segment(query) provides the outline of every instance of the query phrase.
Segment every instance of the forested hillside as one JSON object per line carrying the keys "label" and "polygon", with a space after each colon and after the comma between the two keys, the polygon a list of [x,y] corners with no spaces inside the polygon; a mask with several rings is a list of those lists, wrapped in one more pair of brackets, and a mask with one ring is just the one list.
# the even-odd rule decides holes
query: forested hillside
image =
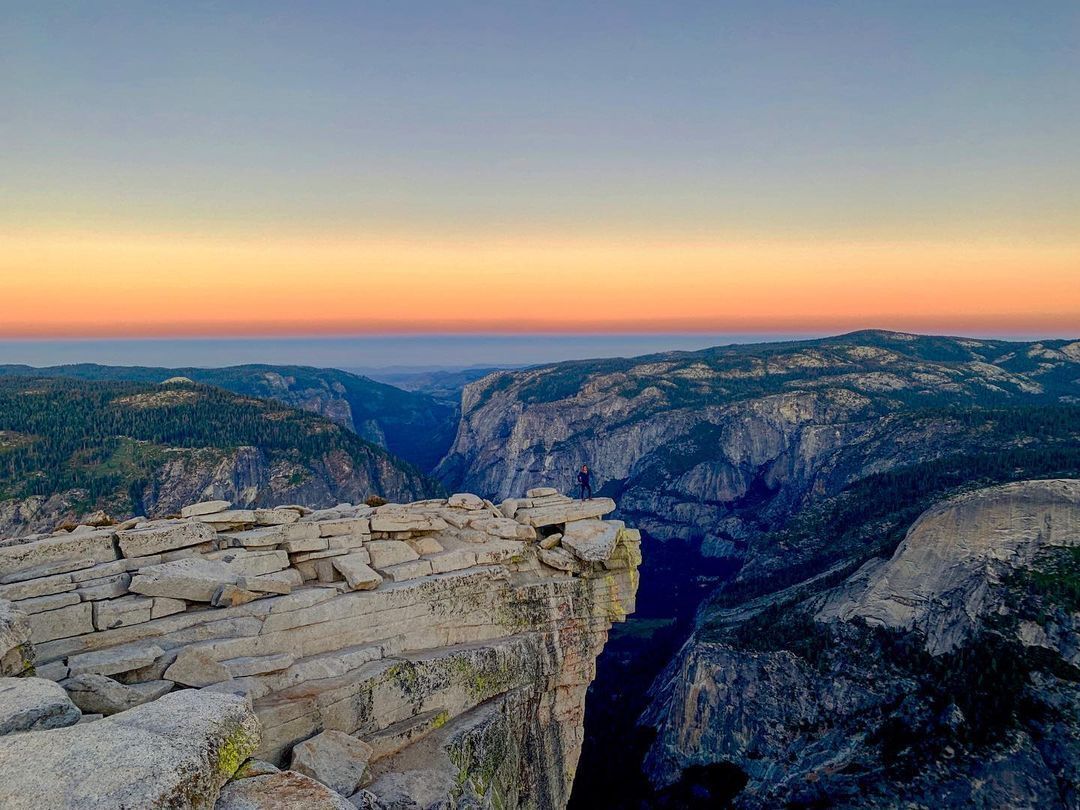
{"label": "forested hillside", "polygon": [[245,365],[216,368],[183,368],[106,366],[94,364],[80,364],[40,368],[18,365],[0,366],[0,375],[67,377],[86,380],[160,383],[170,378],[181,377],[241,394],[274,399],[289,405],[324,416],[352,430],[362,437],[389,450],[393,454],[428,471],[441,459],[453,438],[458,411],[456,402],[437,399],[422,393],[410,392],[344,371],[301,366]]}
{"label": "forested hillside", "polygon": [[397,500],[425,497],[440,487],[409,464],[329,420],[268,400],[241,396],[210,386],[188,383],[162,385],[11,376],[0,380],[0,528],[8,532],[104,509],[115,517],[137,513],[165,515],[183,503],[203,497],[222,497],[244,504],[272,504],[297,500],[324,505],[378,495]]}

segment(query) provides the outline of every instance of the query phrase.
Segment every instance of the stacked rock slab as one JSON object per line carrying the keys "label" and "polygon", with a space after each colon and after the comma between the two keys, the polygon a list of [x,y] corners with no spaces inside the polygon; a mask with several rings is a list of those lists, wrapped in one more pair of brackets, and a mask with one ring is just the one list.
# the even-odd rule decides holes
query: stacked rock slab
{"label": "stacked rock slab", "polygon": [[[478,802],[510,807],[560,807],[566,803],[581,745],[585,694],[611,624],[633,611],[641,537],[620,522],[601,519],[615,507],[609,499],[578,502],[549,490],[533,490],[523,499],[496,506],[474,495],[374,507],[348,505],[315,511],[299,506],[234,511],[226,501],[192,504],[175,520],[141,520],[0,544],[0,653],[5,675],[31,675],[57,682],[92,716],[112,715],[86,728],[106,732],[134,712],[151,713],[179,695],[240,698],[258,718],[258,738],[246,733],[244,750],[229,775],[251,754],[285,772],[246,767],[237,776],[302,787],[322,773],[362,773],[353,801],[363,806]],[[86,775],[61,768],[58,807],[111,806],[78,793]],[[28,731],[4,741],[12,758],[38,750],[38,738],[58,731]],[[0,796],[34,789],[15,768],[0,772]],[[362,765],[332,761],[336,751],[369,751]],[[93,734],[57,736],[57,745],[90,746]],[[65,724],[79,719],[78,708],[62,706],[53,713]],[[273,790],[226,790],[231,802]],[[95,758],[80,749],[68,759],[88,763]],[[151,771],[162,763],[136,756]],[[127,774],[152,784],[153,774]],[[216,785],[217,772],[198,783]],[[217,794],[198,800],[212,807]],[[103,748],[118,757],[118,745]]]}

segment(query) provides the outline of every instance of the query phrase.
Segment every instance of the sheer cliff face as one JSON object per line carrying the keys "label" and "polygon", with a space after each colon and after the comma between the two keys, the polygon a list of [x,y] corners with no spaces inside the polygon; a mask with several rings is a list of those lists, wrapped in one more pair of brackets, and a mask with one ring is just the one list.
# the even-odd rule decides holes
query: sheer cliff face
{"label": "sheer cliff face", "polygon": [[740,807],[802,806],[816,802],[848,807],[1077,807],[1080,780],[1080,608],[1074,587],[1080,570],[1080,480],[1052,480],[1014,483],[971,493],[934,506],[917,520],[891,559],[872,561],[834,588],[812,587],[757,602],[716,622],[706,620],[654,687],[655,699],[644,720],[659,731],[645,764],[657,785],[674,786],[687,779],[687,768],[738,767],[747,785],[730,790]]}
{"label": "sheer cliff face", "polygon": [[634,611],[640,538],[620,522],[599,519],[615,505],[602,499],[585,505],[541,489],[500,509],[473,495],[372,507],[236,509],[221,501],[192,505],[182,520],[137,522],[0,545],[0,676],[0,702],[0,761],[33,758],[39,769],[1,769],[0,802],[5,808],[216,807],[224,810],[251,807],[399,808],[441,806],[552,808],[566,805],[581,748],[585,696],[611,625]]}
{"label": "sheer cliff face", "polygon": [[568,490],[582,462],[593,467],[596,485],[617,499],[621,513],[658,539],[679,538],[699,543],[705,555],[742,557],[755,533],[778,526],[808,498],[831,494],[867,473],[947,452],[957,426],[945,423],[899,423],[896,416],[929,406],[1075,401],[1080,358],[1076,343],[1029,344],[919,337],[890,333],[859,333],[820,341],[735,347],[622,360],[586,361],[492,375],[465,388],[458,437],[437,471],[446,482],[499,497],[539,481]]}

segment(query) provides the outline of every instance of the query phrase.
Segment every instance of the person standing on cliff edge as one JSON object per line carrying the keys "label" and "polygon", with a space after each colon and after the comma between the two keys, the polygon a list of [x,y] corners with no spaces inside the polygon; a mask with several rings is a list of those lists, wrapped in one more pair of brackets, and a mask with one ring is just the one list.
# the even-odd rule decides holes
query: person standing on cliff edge
{"label": "person standing on cliff edge", "polygon": [[577,480],[580,488],[580,499],[583,501],[587,499],[591,500],[592,496],[590,472],[587,464],[583,464],[577,476]]}

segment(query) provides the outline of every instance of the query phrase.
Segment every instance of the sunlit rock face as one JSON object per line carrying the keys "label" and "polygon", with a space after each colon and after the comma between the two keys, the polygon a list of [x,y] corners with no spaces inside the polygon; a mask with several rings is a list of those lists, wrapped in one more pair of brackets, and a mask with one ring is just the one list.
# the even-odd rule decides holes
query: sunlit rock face
{"label": "sunlit rock face", "polygon": [[792,563],[790,553],[778,561],[756,545],[762,532],[777,528],[810,500],[833,495],[864,476],[953,452],[986,451],[979,433],[939,413],[913,420],[906,416],[927,407],[985,405],[1057,404],[1076,402],[1080,369],[1074,342],[1020,343],[930,337],[875,331],[813,341],[719,347],[701,351],[570,362],[492,374],[465,387],[456,439],[436,472],[447,484],[504,499],[539,480],[569,491],[583,462],[594,470],[593,486],[618,502],[619,514],[654,539],[687,541],[707,556],[746,559],[764,575]]}
{"label": "sunlit rock face", "polygon": [[[576,502],[549,489],[498,506],[473,495],[375,507],[233,509],[227,500],[188,505],[179,519],[90,527],[0,546],[0,657],[11,680],[52,687],[13,692],[0,706],[25,733],[0,739],[5,756],[17,758],[50,750],[58,762],[48,794],[52,807],[112,807],[131,799],[141,806],[268,807],[273,796],[291,796],[305,806],[425,806],[440,802],[502,807],[562,807],[567,801],[581,747],[585,695],[610,626],[633,611],[641,553],[638,533],[602,516],[615,507],[610,501]],[[0,778],[4,807],[33,807],[37,776],[7,767]],[[190,739],[183,751],[154,743],[157,733]],[[568,558],[573,565],[546,565],[541,554]],[[90,770],[111,768],[124,777],[100,778]],[[564,548],[562,535],[581,540]],[[136,744],[154,753],[128,752]]]}

